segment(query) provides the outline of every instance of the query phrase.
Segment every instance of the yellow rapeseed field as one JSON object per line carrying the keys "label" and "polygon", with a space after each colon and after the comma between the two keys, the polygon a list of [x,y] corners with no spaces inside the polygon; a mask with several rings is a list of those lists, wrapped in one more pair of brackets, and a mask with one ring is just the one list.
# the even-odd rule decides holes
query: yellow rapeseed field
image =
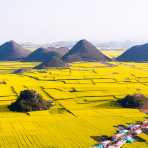
{"label": "yellow rapeseed field", "polygon": [[[143,113],[136,109],[127,109],[119,107],[116,103],[116,100],[121,98],[128,94],[138,93],[142,93],[148,96],[148,64],[144,63],[124,63],[112,62],[108,63],[86,62],[81,62],[73,63],[70,67],[57,69],[55,68],[43,70],[34,70],[20,74],[11,74],[12,71],[23,67],[34,67],[37,63],[6,62],[5,62],[0,62],[0,71],[4,71],[0,76],[0,147],[5,148],[50,148],[89,148],[98,142],[94,140],[96,136],[106,135],[110,136],[117,131],[115,126],[122,124],[126,124],[133,123],[140,120],[141,121],[148,117]],[[12,112],[8,110],[7,106],[15,100],[19,94],[20,91],[25,89],[33,89],[37,91],[47,100],[53,100],[54,105],[50,110],[31,112],[29,114]],[[125,148],[148,148],[148,135],[141,134],[140,137],[147,141],[147,142],[136,142],[132,144],[125,144]]]}
{"label": "yellow rapeseed field", "polygon": [[112,50],[102,50],[103,53],[112,58],[115,58],[120,55],[126,50],[124,49],[116,49]]}

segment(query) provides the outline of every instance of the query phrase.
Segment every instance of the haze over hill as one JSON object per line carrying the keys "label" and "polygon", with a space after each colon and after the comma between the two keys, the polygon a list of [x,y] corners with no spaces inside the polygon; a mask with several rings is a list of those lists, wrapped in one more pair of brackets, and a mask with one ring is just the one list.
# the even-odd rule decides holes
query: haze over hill
{"label": "haze over hill", "polygon": [[58,53],[63,56],[64,55],[70,50],[68,48],[64,46],[59,46],[61,47],[48,47],[47,49],[50,51],[54,51]]}
{"label": "haze over hill", "polygon": [[[124,50],[129,48],[135,45],[141,44],[145,42],[143,41],[134,41],[126,40],[124,41],[107,41],[109,42],[105,41],[91,41],[92,43],[93,44],[98,48],[101,50],[109,50],[120,49],[124,49]],[[32,49],[34,49],[34,50],[40,47],[48,48],[49,47],[53,47],[57,48],[62,47],[66,47],[70,49],[71,48],[75,45],[77,41],[60,41],[58,42],[54,42],[42,44],[30,43],[32,42],[28,43],[24,43],[20,44],[25,48]]]}

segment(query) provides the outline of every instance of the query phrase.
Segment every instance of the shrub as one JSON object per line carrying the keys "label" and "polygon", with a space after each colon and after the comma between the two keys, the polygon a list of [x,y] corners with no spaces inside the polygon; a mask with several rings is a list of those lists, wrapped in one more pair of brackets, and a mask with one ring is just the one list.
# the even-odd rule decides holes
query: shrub
{"label": "shrub", "polygon": [[51,101],[47,101],[42,98],[42,96],[35,91],[33,90],[23,90],[25,91],[21,91],[19,96],[16,101],[17,102],[12,103],[8,108],[12,111],[25,112],[32,111],[45,110],[49,109],[49,106],[50,108],[52,104],[51,104],[52,102]]}
{"label": "shrub", "polygon": [[120,100],[117,101],[119,102],[121,106],[131,108],[140,108],[144,106],[146,106],[144,105],[148,103],[148,98],[146,97],[142,94],[133,94],[135,95],[130,95],[124,96],[126,97]]}

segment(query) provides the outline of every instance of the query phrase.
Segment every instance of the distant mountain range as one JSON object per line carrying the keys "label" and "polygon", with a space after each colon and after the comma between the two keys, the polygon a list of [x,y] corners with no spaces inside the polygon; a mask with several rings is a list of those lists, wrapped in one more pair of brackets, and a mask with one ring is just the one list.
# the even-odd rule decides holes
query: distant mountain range
{"label": "distant mountain range", "polygon": [[[43,69],[51,67],[62,67],[67,66],[67,63],[83,61],[99,61],[103,62],[107,61],[111,61],[111,59],[105,55],[100,51],[90,42],[84,39],[79,41],[68,51],[63,57],[58,53],[55,54],[50,56],[48,60],[47,60],[35,67],[37,69]],[[41,53],[37,52],[36,56]]]}
{"label": "distant mountain range", "polygon": [[[68,63],[82,61],[101,61],[101,62],[114,60],[103,54],[103,52],[98,48],[96,48],[99,46],[103,51],[103,47],[106,45],[106,49],[109,50],[117,49],[121,49],[122,44],[125,47],[132,45],[134,42],[127,41],[121,44],[116,42],[116,45],[112,42],[108,43],[108,46],[110,43],[110,48],[107,49],[107,44],[99,44],[96,43],[98,46],[96,47],[94,44],[90,42],[85,39],[84,39],[77,42],[70,48],[64,47],[64,44],[57,44],[62,46],[58,47],[56,43],[56,47],[51,46],[37,48],[36,50],[32,51],[27,49],[23,47],[19,44],[12,40],[0,45],[0,61],[5,61],[9,60],[16,61],[14,60],[29,61],[39,61],[44,63],[38,67],[40,68],[43,67],[53,66],[51,65],[55,66],[59,67],[65,65],[65,63]],[[148,43],[146,44],[142,44],[135,42],[137,43],[136,45],[129,48],[127,50],[123,48],[125,51],[120,56],[115,59],[118,61],[137,61],[139,62],[148,61]],[[117,47],[121,47],[120,48],[117,48]],[[55,61],[55,65],[54,64]]]}
{"label": "distant mountain range", "polygon": [[[106,50],[119,49],[127,49],[135,45],[143,44],[145,42],[136,41],[132,41],[128,40],[126,41],[114,41],[106,42],[96,41],[92,41],[92,45],[93,44],[98,48],[102,50]],[[59,41],[61,42],[57,42],[42,44],[37,44],[29,42],[20,44],[22,45],[22,47],[34,50],[35,49],[42,47],[46,48],[49,47],[55,47],[57,48],[62,47],[66,47],[70,49],[75,45],[77,41]]]}

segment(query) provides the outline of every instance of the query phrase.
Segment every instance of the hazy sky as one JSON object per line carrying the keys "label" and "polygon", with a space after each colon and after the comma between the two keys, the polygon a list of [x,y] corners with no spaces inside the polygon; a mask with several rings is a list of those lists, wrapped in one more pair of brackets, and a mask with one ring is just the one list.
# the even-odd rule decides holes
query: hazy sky
{"label": "hazy sky", "polygon": [[89,40],[98,40],[102,41],[115,40],[148,40],[148,0],[0,0],[0,42],[2,42],[13,39],[19,42],[38,42],[43,43],[55,41],[74,40],[78,40],[82,38],[86,38]]}

